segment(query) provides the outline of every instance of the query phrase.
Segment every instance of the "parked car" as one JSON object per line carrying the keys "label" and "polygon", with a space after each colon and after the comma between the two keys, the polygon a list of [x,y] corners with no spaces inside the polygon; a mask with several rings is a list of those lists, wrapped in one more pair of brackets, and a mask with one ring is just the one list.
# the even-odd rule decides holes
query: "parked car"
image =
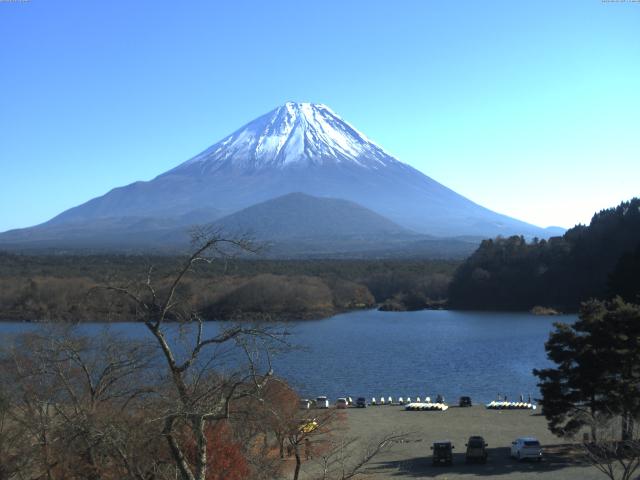
{"label": "parked car", "polygon": [[459,407],[471,407],[472,405],[471,397],[467,396],[461,396],[459,399]]}
{"label": "parked car", "polygon": [[452,450],[455,448],[449,440],[444,440],[432,443],[431,450],[433,450],[433,456],[432,461],[434,466],[441,464],[448,465],[452,465],[453,461],[453,456]]}
{"label": "parked car", "polygon": [[488,445],[482,436],[470,436],[466,444],[466,451],[465,462],[470,463],[475,462],[486,463],[488,455],[486,448]]}
{"label": "parked car", "polygon": [[305,419],[300,423],[299,430],[302,433],[310,433],[314,431],[318,428],[319,424],[318,423],[315,419]]}
{"label": "parked car", "polygon": [[344,409],[348,408],[348,400],[345,398],[341,397],[336,400],[336,408],[339,409]]}
{"label": "parked car", "polygon": [[513,441],[511,447],[511,457],[521,460],[528,458],[532,458],[541,461],[543,452],[539,441],[534,437],[521,437]]}
{"label": "parked car", "polygon": [[356,400],[356,407],[359,408],[366,408],[366,398],[364,397],[358,397]]}
{"label": "parked car", "polygon": [[308,399],[300,399],[299,402],[299,407],[302,409],[310,409],[312,401]]}
{"label": "parked car", "polygon": [[316,399],[316,408],[324,409],[329,408],[330,404],[328,398],[325,396],[318,396]]}

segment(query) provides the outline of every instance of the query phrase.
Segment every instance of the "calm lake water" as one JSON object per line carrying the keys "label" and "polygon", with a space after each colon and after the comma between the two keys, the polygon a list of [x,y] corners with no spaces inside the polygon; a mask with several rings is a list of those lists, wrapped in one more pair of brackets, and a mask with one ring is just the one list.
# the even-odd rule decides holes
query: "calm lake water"
{"label": "calm lake water", "polygon": [[[572,323],[576,316],[544,317],[524,313],[439,311],[428,310],[415,312],[392,312],[362,311],[339,315],[323,320],[302,322],[286,327],[291,330],[290,341],[301,348],[274,358],[273,365],[276,374],[287,379],[304,396],[328,395],[332,399],[342,396],[409,397],[442,394],[451,403],[461,395],[470,395],[475,402],[489,402],[499,393],[508,395],[509,399],[515,399],[521,394],[539,396],[532,370],[550,365],[545,355],[544,344],[556,321]],[[0,334],[5,342],[15,333],[38,328],[37,324],[21,323],[0,323]],[[131,337],[144,337],[148,334],[140,324],[123,323],[110,326],[112,330]],[[94,334],[102,333],[104,324],[82,325],[83,331]],[[214,330],[221,327],[219,323],[211,322],[206,328]]]}

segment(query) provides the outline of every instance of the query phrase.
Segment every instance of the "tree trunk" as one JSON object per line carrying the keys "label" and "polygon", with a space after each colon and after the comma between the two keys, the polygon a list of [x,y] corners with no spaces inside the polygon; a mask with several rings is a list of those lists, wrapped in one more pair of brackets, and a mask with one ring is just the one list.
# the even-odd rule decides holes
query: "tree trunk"
{"label": "tree trunk", "polygon": [[285,458],[285,452],[284,443],[285,441],[283,437],[279,435],[278,434],[277,439],[279,446],[279,450],[280,458],[283,459]]}
{"label": "tree trunk", "polygon": [[199,480],[206,480],[207,466],[207,440],[205,430],[205,419],[198,415],[192,422],[194,433],[197,439],[197,453],[196,460],[197,470],[196,479]]}
{"label": "tree trunk", "polygon": [[590,414],[591,413],[590,431],[591,437],[591,442],[595,444],[597,441],[597,419],[596,417],[597,413],[594,407],[595,402],[595,398],[593,395],[591,398]]}
{"label": "tree trunk", "polygon": [[170,417],[165,420],[165,426],[163,432],[163,434],[167,440],[170,451],[173,458],[176,463],[176,466],[183,480],[196,480],[190,469],[187,461],[176,439],[173,435],[173,421]]}
{"label": "tree trunk", "polygon": [[293,480],[298,480],[300,470],[301,466],[301,459],[299,449],[297,443],[294,447],[294,451],[296,462],[294,473]]}
{"label": "tree trunk", "polygon": [[633,440],[634,421],[630,412],[626,411],[622,413],[621,419],[622,423],[621,427],[622,437],[622,441],[628,441]]}
{"label": "tree trunk", "polygon": [[88,445],[85,453],[88,466],[90,471],[87,475],[87,480],[100,480],[101,478],[99,471],[98,465],[96,463],[93,448],[91,445]]}

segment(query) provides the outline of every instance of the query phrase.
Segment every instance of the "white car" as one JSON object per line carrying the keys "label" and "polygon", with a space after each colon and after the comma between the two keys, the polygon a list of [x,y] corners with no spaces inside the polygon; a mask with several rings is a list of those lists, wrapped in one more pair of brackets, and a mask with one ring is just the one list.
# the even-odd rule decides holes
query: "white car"
{"label": "white car", "polygon": [[328,409],[330,405],[330,403],[327,397],[325,396],[320,396],[316,398],[316,408],[324,409]]}
{"label": "white car", "polygon": [[519,460],[529,458],[533,458],[541,461],[543,452],[539,441],[534,437],[521,437],[513,441],[511,447],[511,457]]}
{"label": "white car", "polygon": [[310,409],[311,403],[312,402],[308,399],[300,399],[299,402],[299,407],[302,409]]}
{"label": "white car", "polygon": [[342,398],[338,398],[336,402],[336,408],[339,409],[344,409],[348,408],[348,401],[346,398],[340,397]]}

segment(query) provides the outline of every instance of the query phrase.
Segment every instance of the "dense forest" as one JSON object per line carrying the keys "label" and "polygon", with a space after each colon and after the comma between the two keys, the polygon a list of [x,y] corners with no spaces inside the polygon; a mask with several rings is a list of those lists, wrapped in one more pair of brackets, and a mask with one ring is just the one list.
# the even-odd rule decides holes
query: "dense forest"
{"label": "dense forest", "polygon": [[484,241],[473,255],[464,262],[456,272],[449,288],[449,303],[453,308],[482,309],[528,310],[536,306],[550,307],[565,312],[577,311],[581,302],[591,298],[610,298],[617,294],[629,302],[638,302],[640,291],[640,199],[635,198],[614,208],[604,210],[594,215],[589,226],[579,225],[569,230],[561,237],[528,242],[522,237],[498,238]]}
{"label": "dense forest", "polygon": [[[180,294],[188,306],[210,319],[239,319],[243,318],[276,320],[316,318],[354,309],[378,306],[385,310],[411,310],[442,306],[447,298],[450,308],[528,310],[540,305],[565,312],[577,311],[581,302],[590,298],[610,298],[617,294],[631,303],[640,301],[640,198],[595,214],[589,226],[577,225],[561,237],[529,241],[517,236],[487,240],[463,263],[451,260],[317,260],[227,259],[196,266],[182,282]],[[135,317],[135,306],[100,286],[144,286],[149,272],[160,287],[184,258],[176,256],[105,255],[25,255],[0,253],[0,320],[63,321],[124,321]]]}
{"label": "dense forest", "polygon": [[[189,306],[209,319],[239,319],[243,318],[277,320],[316,318],[334,314],[338,312],[381,305],[390,310],[418,309],[440,302],[446,297],[448,284],[459,262],[439,260],[256,260],[237,259],[196,265],[182,283],[179,294]],[[183,257],[126,255],[45,255],[34,256],[0,253],[0,320],[65,321],[124,321],[135,318],[135,307],[125,299],[99,287],[110,286],[143,287],[151,266],[151,276],[160,286],[179,266]]]}

